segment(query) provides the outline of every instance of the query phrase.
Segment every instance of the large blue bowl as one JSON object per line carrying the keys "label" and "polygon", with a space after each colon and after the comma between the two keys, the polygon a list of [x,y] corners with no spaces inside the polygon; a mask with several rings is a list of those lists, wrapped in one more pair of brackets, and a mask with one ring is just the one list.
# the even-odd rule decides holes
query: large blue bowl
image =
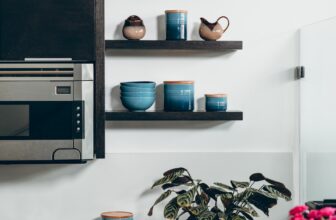
{"label": "large blue bowl", "polygon": [[157,90],[154,88],[146,88],[138,87],[124,86],[120,86],[121,93],[122,92],[154,92]]}
{"label": "large blue bowl", "polygon": [[154,92],[121,92],[121,97],[155,97],[156,95],[156,93]]}
{"label": "large blue bowl", "polygon": [[149,81],[134,81],[130,82],[123,82],[119,84],[122,86],[134,87],[141,88],[153,88],[151,89],[155,88],[156,84],[155,82]]}
{"label": "large blue bowl", "polygon": [[126,108],[130,111],[137,112],[142,112],[150,108],[153,104],[155,100],[155,97],[121,97],[121,101],[125,108]]}

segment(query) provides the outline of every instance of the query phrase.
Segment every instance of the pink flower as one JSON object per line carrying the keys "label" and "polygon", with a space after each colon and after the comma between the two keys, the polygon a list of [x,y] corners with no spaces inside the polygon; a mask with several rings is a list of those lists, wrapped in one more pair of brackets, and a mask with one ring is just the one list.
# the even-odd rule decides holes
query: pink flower
{"label": "pink flower", "polygon": [[320,219],[322,216],[319,210],[311,210],[308,215],[308,218],[315,219]]}
{"label": "pink flower", "polygon": [[294,217],[293,215],[290,220],[305,220],[305,219],[302,214],[297,213],[296,215],[295,213]]}
{"label": "pink flower", "polygon": [[[304,205],[300,206],[297,206],[290,210],[289,215],[290,213],[290,215],[295,217],[296,214],[301,214],[308,209],[308,207]],[[300,220],[298,219],[297,219],[295,220]],[[302,219],[304,219],[303,217]]]}
{"label": "pink flower", "polygon": [[331,216],[330,215],[329,220],[336,220],[336,216]]}
{"label": "pink flower", "polygon": [[335,208],[328,207],[324,207],[326,208],[321,208],[323,209],[319,210],[321,216],[325,217],[329,217],[335,214],[335,210],[336,210]]}

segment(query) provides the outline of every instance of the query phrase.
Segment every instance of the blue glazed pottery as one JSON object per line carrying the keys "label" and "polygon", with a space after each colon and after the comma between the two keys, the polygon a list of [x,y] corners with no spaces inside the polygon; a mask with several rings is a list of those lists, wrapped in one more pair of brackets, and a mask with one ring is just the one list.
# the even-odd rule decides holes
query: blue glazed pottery
{"label": "blue glazed pottery", "polygon": [[105,212],[101,214],[102,220],[133,220],[133,214],[129,212],[117,211],[113,212]]}
{"label": "blue glazed pottery", "polygon": [[187,11],[183,10],[167,10],[165,11],[166,17],[166,40],[187,40]]}
{"label": "blue glazed pottery", "polygon": [[142,112],[150,108],[153,104],[155,100],[155,96],[151,96],[153,97],[121,97],[121,101],[124,107],[130,111],[138,112]]}
{"label": "blue glazed pottery", "polygon": [[146,88],[136,87],[124,86],[120,86],[121,93],[122,92],[155,92],[155,88]]}
{"label": "blue glazed pottery", "polygon": [[121,97],[155,97],[156,95],[156,93],[154,92],[121,92]]}
{"label": "blue glazed pottery", "polygon": [[226,111],[227,109],[227,96],[224,94],[207,94],[206,96],[205,94],[206,100],[206,111]]}
{"label": "blue glazed pottery", "polygon": [[155,82],[147,81],[135,81],[133,82],[124,82],[120,83],[122,87],[123,86],[131,87],[144,88],[150,88],[154,89],[156,85],[156,83]]}
{"label": "blue glazed pottery", "polygon": [[194,109],[194,82],[192,81],[165,81],[164,84],[164,107],[165,111],[193,111]]}

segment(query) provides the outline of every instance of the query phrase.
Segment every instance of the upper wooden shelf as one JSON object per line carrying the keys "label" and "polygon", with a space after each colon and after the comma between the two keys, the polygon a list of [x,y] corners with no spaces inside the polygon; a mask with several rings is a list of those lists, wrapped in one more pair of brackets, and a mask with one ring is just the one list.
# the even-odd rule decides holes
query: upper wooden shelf
{"label": "upper wooden shelf", "polygon": [[243,49],[243,41],[177,41],[155,40],[137,40],[139,41],[133,40],[105,40],[106,49],[129,49],[134,50],[132,49],[143,50],[201,50],[218,51],[235,50],[239,50]]}

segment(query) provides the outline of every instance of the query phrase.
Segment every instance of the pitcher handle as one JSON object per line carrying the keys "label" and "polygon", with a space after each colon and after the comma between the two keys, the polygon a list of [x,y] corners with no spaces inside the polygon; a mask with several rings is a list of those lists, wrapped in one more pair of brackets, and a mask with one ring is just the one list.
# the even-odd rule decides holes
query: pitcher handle
{"label": "pitcher handle", "polygon": [[227,20],[227,26],[223,29],[223,33],[226,32],[227,28],[228,29],[230,25],[230,19],[229,21],[228,17],[224,16],[222,16],[218,18],[216,22],[216,23],[220,21],[219,20],[223,19],[223,18]]}

